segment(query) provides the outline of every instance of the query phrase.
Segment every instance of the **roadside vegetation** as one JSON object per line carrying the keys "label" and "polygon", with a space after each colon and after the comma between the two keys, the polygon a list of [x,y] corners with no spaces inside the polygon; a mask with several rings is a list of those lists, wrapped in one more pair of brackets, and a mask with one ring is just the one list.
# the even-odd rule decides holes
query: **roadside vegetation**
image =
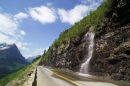
{"label": "roadside vegetation", "polygon": [[35,60],[34,60],[32,64],[30,64],[23,68],[19,70],[18,71],[11,74],[2,79],[0,79],[0,86],[21,86],[25,83],[24,82],[28,80],[29,74],[33,69],[35,69],[41,58],[39,57]]}

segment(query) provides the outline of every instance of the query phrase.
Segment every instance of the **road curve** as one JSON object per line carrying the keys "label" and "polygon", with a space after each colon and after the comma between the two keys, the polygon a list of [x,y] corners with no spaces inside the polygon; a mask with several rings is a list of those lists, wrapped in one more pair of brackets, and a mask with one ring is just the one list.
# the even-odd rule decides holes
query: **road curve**
{"label": "road curve", "polygon": [[[111,83],[103,82],[98,81],[100,82],[94,82],[93,80],[89,81],[76,80],[74,81],[71,80],[58,74],[53,72],[49,69],[42,66],[37,66],[37,86],[119,86]],[[72,82],[74,84],[71,84]],[[67,82],[68,80],[69,82]],[[71,83],[69,83],[70,81]]]}
{"label": "road curve", "polygon": [[37,86],[75,86],[70,83],[59,78],[55,75],[54,76],[53,72],[46,68],[41,66],[37,66]]}

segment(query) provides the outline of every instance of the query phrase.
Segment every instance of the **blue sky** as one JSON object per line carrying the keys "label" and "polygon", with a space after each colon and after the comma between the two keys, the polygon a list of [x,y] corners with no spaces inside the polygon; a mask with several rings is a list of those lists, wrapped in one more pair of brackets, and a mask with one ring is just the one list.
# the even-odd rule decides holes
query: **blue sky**
{"label": "blue sky", "polygon": [[80,20],[88,14],[89,14],[90,10],[94,10],[100,5],[103,0],[1,0],[0,3],[0,43],[6,42],[6,43],[10,44],[15,43],[18,47],[21,52],[26,58],[32,56],[41,55],[45,49],[49,49],[47,48],[52,44],[54,40],[58,38],[60,33],[66,29],[71,27],[74,23],[79,21]]}

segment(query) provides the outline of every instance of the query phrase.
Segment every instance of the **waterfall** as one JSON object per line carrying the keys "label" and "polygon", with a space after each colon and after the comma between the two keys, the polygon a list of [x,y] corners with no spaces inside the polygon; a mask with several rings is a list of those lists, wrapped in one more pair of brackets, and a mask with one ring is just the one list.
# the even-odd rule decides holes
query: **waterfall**
{"label": "waterfall", "polygon": [[88,42],[88,44],[87,51],[88,49],[87,53],[88,52],[86,56],[86,60],[81,66],[80,73],[83,73],[88,74],[89,67],[89,63],[91,59],[93,54],[94,42],[94,38],[95,34],[91,31],[92,29],[91,27],[90,29],[85,36],[86,40],[87,38],[86,42]]}

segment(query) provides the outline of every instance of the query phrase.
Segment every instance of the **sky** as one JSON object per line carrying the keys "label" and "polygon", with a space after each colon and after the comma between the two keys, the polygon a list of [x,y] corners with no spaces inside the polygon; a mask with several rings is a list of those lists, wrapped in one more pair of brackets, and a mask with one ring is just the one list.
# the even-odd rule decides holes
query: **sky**
{"label": "sky", "polygon": [[0,43],[2,43],[4,42],[8,44],[12,44],[15,43],[24,57],[27,58],[33,56],[42,55],[44,51],[45,50],[46,50],[51,46],[54,41],[54,40],[58,38],[60,33],[74,25],[74,24],[82,19],[87,15],[88,15],[91,10],[95,10],[101,4],[103,0],[1,0],[0,3]]}

